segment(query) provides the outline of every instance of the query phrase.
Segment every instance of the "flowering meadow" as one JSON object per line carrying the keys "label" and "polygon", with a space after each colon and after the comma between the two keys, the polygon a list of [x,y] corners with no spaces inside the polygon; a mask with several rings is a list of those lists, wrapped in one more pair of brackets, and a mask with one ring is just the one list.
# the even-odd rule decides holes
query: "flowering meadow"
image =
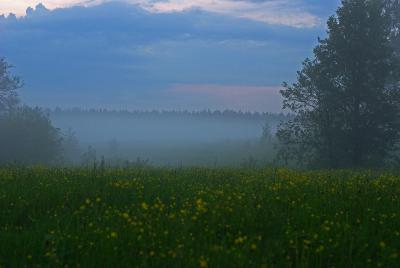
{"label": "flowering meadow", "polygon": [[82,168],[22,168],[11,167],[0,169],[0,267],[351,267],[400,267],[400,177],[391,174],[365,171],[292,171],[284,169],[267,169],[253,170],[241,169],[171,168],[86,169]]}

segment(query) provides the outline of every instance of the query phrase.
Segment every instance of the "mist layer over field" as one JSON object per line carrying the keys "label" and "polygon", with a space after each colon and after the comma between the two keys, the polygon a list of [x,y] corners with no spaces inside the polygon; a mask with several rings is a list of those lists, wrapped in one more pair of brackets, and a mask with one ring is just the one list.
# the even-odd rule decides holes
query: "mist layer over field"
{"label": "mist layer over field", "polygon": [[[272,161],[272,147],[262,142],[264,128],[267,124],[270,132],[274,132],[280,121],[285,120],[286,116],[282,115],[253,113],[242,113],[230,111],[221,112],[217,111],[190,112],[141,112],[84,110],[65,110],[57,109],[49,113],[53,124],[63,132],[67,141],[73,136],[78,144],[76,151],[69,157],[77,163],[78,155],[82,156],[90,147],[93,157],[95,152],[97,158],[104,157],[111,161],[124,160],[147,160],[153,164],[170,165],[230,165],[242,163],[252,157],[261,162]],[[269,146],[271,150],[264,150]]]}

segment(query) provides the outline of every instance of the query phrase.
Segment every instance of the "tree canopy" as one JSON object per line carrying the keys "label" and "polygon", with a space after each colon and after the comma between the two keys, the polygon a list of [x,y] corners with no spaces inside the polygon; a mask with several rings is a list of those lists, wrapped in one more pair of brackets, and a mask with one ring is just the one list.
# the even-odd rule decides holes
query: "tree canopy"
{"label": "tree canopy", "polygon": [[13,108],[15,108],[18,103],[18,97],[17,90],[22,87],[22,83],[19,78],[10,74],[10,70],[11,66],[2,58],[0,58],[0,112],[8,111]]}
{"label": "tree canopy", "polygon": [[305,164],[326,167],[360,167],[384,164],[400,139],[400,62],[393,45],[395,27],[392,10],[387,9],[388,2],[377,0],[344,0],[336,14],[328,19],[328,38],[318,40],[319,44],[314,48],[314,59],[305,59],[302,70],[298,72],[297,81],[291,85],[284,83],[284,88],[281,92],[284,99],[284,107],[294,113],[295,117],[282,125],[277,134],[281,144],[280,155],[291,155],[297,161]]}
{"label": "tree canopy", "polygon": [[19,100],[17,91],[22,85],[20,78],[11,74],[10,69],[11,67],[4,59],[0,58],[0,154],[0,164],[12,162],[16,162],[24,164],[45,164],[55,163],[60,159],[62,151],[62,141],[60,131],[53,126],[48,115],[38,108],[31,108],[27,106],[18,106]]}
{"label": "tree canopy", "polygon": [[0,163],[7,163],[15,161],[24,164],[48,164],[57,163],[60,159],[62,151],[62,142],[60,130],[54,128],[48,116],[40,109],[24,106],[13,110],[6,115],[0,117],[0,146]]}

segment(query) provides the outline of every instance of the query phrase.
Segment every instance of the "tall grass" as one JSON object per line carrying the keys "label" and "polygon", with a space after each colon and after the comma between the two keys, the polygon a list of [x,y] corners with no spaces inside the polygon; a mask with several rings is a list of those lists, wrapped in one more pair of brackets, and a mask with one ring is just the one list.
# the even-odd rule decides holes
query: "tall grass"
{"label": "tall grass", "polygon": [[189,168],[181,169],[153,168],[111,169],[99,170],[72,168],[0,168],[0,267],[234,267],[398,267],[400,251],[400,179],[390,174],[348,171],[328,171],[298,172],[281,169],[252,170]]}

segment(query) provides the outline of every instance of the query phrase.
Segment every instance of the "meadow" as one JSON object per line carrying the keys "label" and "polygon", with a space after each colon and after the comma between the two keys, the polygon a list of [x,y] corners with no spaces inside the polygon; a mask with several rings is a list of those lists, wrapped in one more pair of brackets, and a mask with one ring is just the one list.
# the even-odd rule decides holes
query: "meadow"
{"label": "meadow", "polygon": [[398,267],[400,258],[400,177],[389,173],[366,171],[296,171],[270,168],[257,170],[220,168],[163,168],[147,167],[125,168],[85,168],[7,167],[0,170],[0,267]]}

